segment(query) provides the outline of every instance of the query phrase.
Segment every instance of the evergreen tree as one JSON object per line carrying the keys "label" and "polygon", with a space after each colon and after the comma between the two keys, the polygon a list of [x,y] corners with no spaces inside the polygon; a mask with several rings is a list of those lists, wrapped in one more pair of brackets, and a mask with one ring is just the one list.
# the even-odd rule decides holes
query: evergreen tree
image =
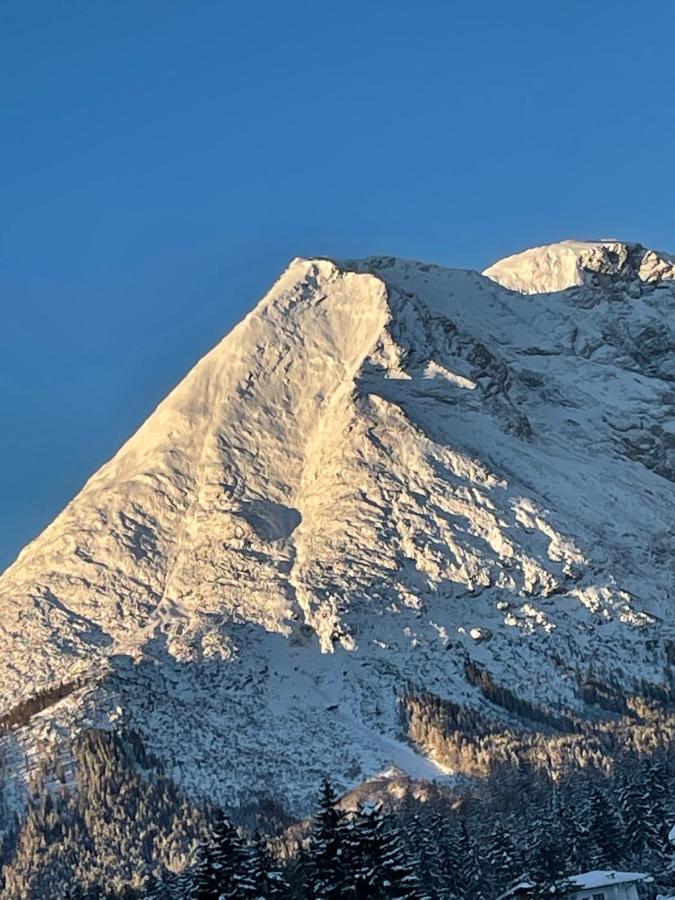
{"label": "evergreen tree", "polygon": [[431,825],[432,833],[436,835],[437,861],[437,867],[440,877],[439,881],[442,888],[447,891],[450,897],[460,897],[462,889],[461,884],[461,867],[460,863],[461,839],[461,832],[447,815],[436,814]]}
{"label": "evergreen tree", "polygon": [[483,877],[484,865],[475,842],[469,834],[465,819],[462,819],[457,847],[457,866],[456,881],[454,888],[456,895],[463,900],[486,900],[485,887]]}
{"label": "evergreen tree", "polygon": [[78,900],[105,900],[105,892],[97,885],[91,884],[84,888],[79,888],[75,889],[74,896],[78,898]]}
{"label": "evergreen tree", "polygon": [[314,897],[315,866],[309,850],[297,842],[290,860],[284,869],[283,876],[289,886],[289,896],[295,898]]}
{"label": "evergreen tree", "polygon": [[253,890],[246,872],[246,854],[243,842],[236,829],[222,812],[216,812],[209,840],[204,844],[199,857],[196,876],[196,900],[218,900],[222,897],[230,898],[251,896]]}
{"label": "evergreen tree", "polygon": [[562,893],[562,885],[564,876],[569,869],[574,839],[574,829],[561,795],[556,786],[549,800],[533,824],[533,840],[530,846],[529,872],[532,882],[536,885],[534,895],[544,897],[556,896]]}
{"label": "evergreen tree", "polygon": [[662,760],[645,760],[643,765],[644,801],[641,805],[643,811],[648,808],[649,812],[646,818],[646,844],[652,855],[652,864],[657,866],[664,863],[670,851],[668,835],[669,829],[667,821],[667,773]]}
{"label": "evergreen tree", "polygon": [[443,839],[443,825],[447,825],[447,820],[439,815],[427,816],[424,819],[416,812],[409,821],[403,820],[403,829],[406,836],[406,843],[408,850],[408,859],[412,868],[417,874],[423,895],[438,896],[441,889],[447,887],[441,861],[441,847]]}
{"label": "evergreen tree", "polygon": [[247,860],[245,868],[247,880],[243,886],[246,890],[250,884],[252,891],[251,897],[259,898],[277,898],[287,896],[290,889],[280,868],[276,863],[269,851],[265,839],[256,831],[247,850]]}
{"label": "evergreen tree", "polygon": [[353,890],[359,900],[386,898],[390,900],[405,900],[409,898],[420,898],[422,893],[419,881],[406,857],[395,822],[384,820],[381,803],[359,806],[353,821],[353,839],[349,850],[353,868],[353,887],[349,885],[348,890]]}
{"label": "evergreen tree", "polygon": [[592,868],[595,849],[595,842],[589,826],[588,803],[572,814],[570,820],[571,837],[569,861],[571,870],[582,871]]}
{"label": "evergreen tree", "polygon": [[563,858],[556,840],[556,835],[543,829],[536,837],[531,853],[529,869],[530,877],[535,886],[534,896],[541,897],[550,895],[554,890],[563,873],[562,870]]}
{"label": "evergreen tree", "polygon": [[629,774],[624,767],[617,778],[617,803],[622,824],[623,838],[623,857],[626,863],[639,865],[648,842],[648,829],[649,821],[643,819],[643,797],[641,787],[634,771]]}
{"label": "evergreen tree", "polygon": [[197,879],[196,875],[199,869],[200,862],[202,862],[201,853],[197,865],[195,872],[190,867],[186,867],[172,879],[168,886],[167,892],[170,900],[195,900],[197,893]]}
{"label": "evergreen tree", "polygon": [[328,778],[323,780],[319,801],[319,807],[310,844],[310,855],[313,878],[313,888],[317,899],[328,900],[343,897],[350,874],[347,862],[348,848],[345,813],[338,807],[338,797]]}
{"label": "evergreen tree", "polygon": [[623,843],[623,837],[622,824],[606,792],[595,786],[591,792],[589,807],[589,827],[594,842],[595,850],[592,861],[593,867],[600,867],[613,868],[620,862]]}
{"label": "evergreen tree", "polygon": [[513,840],[501,820],[496,819],[488,839],[487,852],[487,859],[489,870],[489,881],[491,892],[496,896],[505,890],[520,869],[520,859],[515,847]]}
{"label": "evergreen tree", "polygon": [[163,900],[164,891],[163,886],[157,877],[152,874],[146,881],[139,895],[139,900]]}

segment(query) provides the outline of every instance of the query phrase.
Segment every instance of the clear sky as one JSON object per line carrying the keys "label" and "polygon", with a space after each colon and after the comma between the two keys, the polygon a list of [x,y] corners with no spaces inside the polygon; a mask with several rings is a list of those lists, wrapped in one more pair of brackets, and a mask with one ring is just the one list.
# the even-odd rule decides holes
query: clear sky
{"label": "clear sky", "polygon": [[383,252],[476,269],[526,246],[569,237],[625,236],[662,249],[675,249],[674,163],[675,159],[675,3],[586,0],[499,0],[466,2],[411,0],[257,0],[81,0],[2,0],[0,18],[0,569],[42,529],[194,363],[249,308],[293,255],[355,256]]}

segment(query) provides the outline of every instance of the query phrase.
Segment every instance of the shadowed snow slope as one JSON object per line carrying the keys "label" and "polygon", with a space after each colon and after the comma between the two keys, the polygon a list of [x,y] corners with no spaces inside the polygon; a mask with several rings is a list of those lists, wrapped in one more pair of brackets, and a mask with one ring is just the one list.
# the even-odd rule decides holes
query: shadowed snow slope
{"label": "shadowed snow slope", "polygon": [[0,578],[0,715],[66,681],[76,687],[66,698],[51,704],[3,738],[4,750],[19,779],[42,741],[57,742],[83,727],[131,725],[186,789],[231,803],[247,792],[275,793],[302,811],[324,771],[346,788],[394,765],[417,777],[442,777],[441,768],[412,749],[401,736],[399,696],[407,684],[471,706],[481,700],[464,675],[470,658],[523,699],[586,713],[574,673],[590,669],[631,691],[639,681],[663,682],[672,633],[675,483],[675,285],[669,257],[621,242],[567,242],[526,252],[490,267],[485,275],[381,257],[357,261],[295,260],[265,298],[173,391],[136,434]]}

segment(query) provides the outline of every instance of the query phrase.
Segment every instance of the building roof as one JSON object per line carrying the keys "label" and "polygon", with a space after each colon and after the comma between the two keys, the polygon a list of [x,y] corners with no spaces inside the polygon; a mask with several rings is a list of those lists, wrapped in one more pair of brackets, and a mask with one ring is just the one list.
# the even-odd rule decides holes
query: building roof
{"label": "building roof", "polygon": [[570,883],[575,889],[589,889],[607,887],[612,885],[643,881],[650,876],[644,873],[615,871],[613,870],[595,870],[568,877],[564,880]]}
{"label": "building roof", "polygon": [[[576,875],[567,876],[562,883],[565,887],[569,886],[569,890],[587,890],[621,884],[643,881],[651,878],[646,873],[626,872],[611,870],[594,870]],[[533,889],[535,884],[526,879],[524,879],[499,896],[498,900],[507,900]]]}

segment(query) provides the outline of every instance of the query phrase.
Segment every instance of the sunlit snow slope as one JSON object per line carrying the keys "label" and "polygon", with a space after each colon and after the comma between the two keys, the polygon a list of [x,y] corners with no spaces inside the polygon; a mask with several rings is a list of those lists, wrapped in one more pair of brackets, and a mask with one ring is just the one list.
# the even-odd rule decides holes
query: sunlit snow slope
{"label": "sunlit snow slope", "polygon": [[0,579],[0,715],[9,713],[61,683],[74,691],[2,738],[3,751],[21,778],[40,741],[54,742],[87,725],[129,724],[187,789],[232,803],[240,795],[275,794],[302,810],[324,771],[345,787],[394,765],[417,777],[443,777],[441,769],[404,742],[398,700],[406,685],[471,705],[480,702],[464,675],[466,658],[474,659],[523,698],[584,711],[573,672],[589,668],[624,685],[664,680],[673,626],[675,471],[675,269],[670,257],[617,241],[574,242],[530,250],[493,265],[484,275],[382,257],[359,261],[295,260],[253,312],[198,364],[134,436]]}

